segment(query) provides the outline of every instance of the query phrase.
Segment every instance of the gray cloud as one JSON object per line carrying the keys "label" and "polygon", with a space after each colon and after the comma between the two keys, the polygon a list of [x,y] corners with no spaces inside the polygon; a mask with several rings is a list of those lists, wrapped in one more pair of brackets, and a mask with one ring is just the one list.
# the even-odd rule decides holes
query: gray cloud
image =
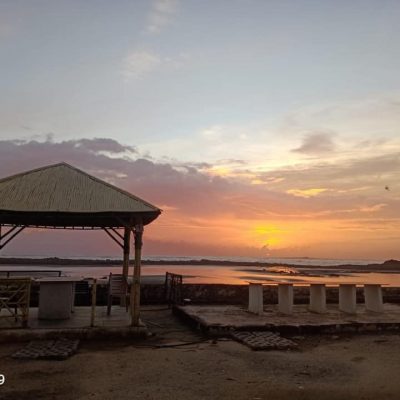
{"label": "gray cloud", "polygon": [[[261,174],[255,177],[265,185],[254,185],[242,178],[228,178],[217,176],[210,176],[203,172],[204,165],[160,162],[141,156],[137,149],[130,146],[125,146],[111,139],[101,139],[97,138],[55,142],[51,140],[43,142],[33,141],[0,141],[0,177],[49,164],[65,161],[127,190],[161,207],[166,206],[178,210],[182,218],[216,218],[226,215],[237,218],[256,219],[297,218],[342,218],[347,219],[357,217],[364,218],[372,213],[388,217],[400,217],[398,207],[400,184],[400,153],[383,155],[362,160],[348,160],[336,165],[322,164],[300,168],[280,169]],[[326,190],[311,198],[301,198],[291,194],[290,190],[305,190],[322,188]],[[390,185],[391,191],[384,190],[385,185]]]}
{"label": "gray cloud", "polygon": [[[175,165],[167,163],[160,163],[141,157],[135,148],[122,145],[112,139],[83,139],[59,142],[47,141],[43,142],[33,141],[0,141],[0,176],[4,177],[19,172],[46,165],[64,161],[123,188],[160,206],[164,204],[178,208],[184,213],[193,213],[193,209],[199,207],[196,211],[198,215],[220,212],[224,207],[223,202],[227,192],[234,190],[234,185],[219,177],[212,177],[200,172],[195,165],[187,164]],[[202,204],[201,209],[197,204]]]}
{"label": "gray cloud", "polygon": [[115,140],[108,138],[96,138],[94,139],[86,139],[74,140],[70,141],[71,145],[73,143],[75,147],[82,148],[87,150],[93,153],[106,152],[115,154],[128,152],[137,154],[136,148],[132,146],[123,145]]}
{"label": "gray cloud", "polygon": [[176,13],[179,4],[178,0],[155,0],[152,5],[150,15],[149,13],[146,29],[147,32],[153,34],[159,34],[164,27],[171,23],[171,21]]}
{"label": "gray cloud", "polygon": [[291,151],[311,155],[318,155],[318,154],[331,152],[336,148],[332,139],[332,133],[312,133],[305,136],[302,143],[300,147],[294,149]]}

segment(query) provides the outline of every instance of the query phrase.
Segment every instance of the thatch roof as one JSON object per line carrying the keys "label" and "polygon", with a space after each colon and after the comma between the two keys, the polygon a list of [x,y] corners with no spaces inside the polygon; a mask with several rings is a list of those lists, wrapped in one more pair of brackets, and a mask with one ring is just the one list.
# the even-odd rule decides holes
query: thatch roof
{"label": "thatch roof", "polygon": [[18,224],[61,227],[66,226],[108,227],[119,227],[128,222],[132,224],[141,220],[145,224],[150,223],[160,214],[161,210],[149,203],[131,194],[65,163],[59,163],[0,179],[0,224]]}

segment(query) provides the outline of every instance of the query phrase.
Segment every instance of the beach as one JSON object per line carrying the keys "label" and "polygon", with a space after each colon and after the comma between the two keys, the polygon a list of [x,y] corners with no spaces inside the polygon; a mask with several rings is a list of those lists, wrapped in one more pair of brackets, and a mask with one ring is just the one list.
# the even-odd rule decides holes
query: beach
{"label": "beach", "polygon": [[400,1],[146,0],[99,1],[72,0],[0,0],[1,86],[0,101],[0,400],[299,400],[303,399],[400,400],[400,46]]}
{"label": "beach", "polygon": [[118,340],[81,342],[78,353],[65,361],[37,360],[23,361],[10,358],[11,354],[21,347],[21,343],[0,344],[0,372],[6,376],[6,382],[0,389],[0,400],[20,400],[36,398],[69,400],[88,399],[152,399],[156,400],[217,399],[259,400],[264,399],[397,399],[400,392],[398,373],[400,369],[400,353],[396,350],[400,345],[400,335],[394,334],[302,336],[293,338],[299,343],[299,349],[288,351],[253,351],[241,344],[226,339],[216,340],[208,339],[186,327],[167,310],[144,312],[143,317],[149,324],[154,335],[146,340],[137,342]]}

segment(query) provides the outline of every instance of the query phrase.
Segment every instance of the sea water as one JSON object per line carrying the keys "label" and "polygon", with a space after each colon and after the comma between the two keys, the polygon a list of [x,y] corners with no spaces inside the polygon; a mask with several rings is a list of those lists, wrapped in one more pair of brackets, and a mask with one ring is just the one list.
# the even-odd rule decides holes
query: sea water
{"label": "sea water", "polygon": [[[142,283],[162,283],[166,272],[171,272],[183,275],[185,283],[245,284],[250,281],[264,283],[285,282],[297,284],[316,282],[323,282],[335,284],[343,282],[354,283],[378,283],[390,286],[400,286],[400,273],[390,272],[382,272],[378,270],[362,272],[361,270],[363,265],[382,262],[382,260],[344,260],[301,258],[265,258],[261,259],[255,258],[231,257],[169,257],[154,256],[145,258],[154,262],[160,261],[164,264],[142,265]],[[111,273],[121,273],[122,266],[115,265],[30,265],[0,265],[0,271],[8,271],[59,270],[66,276],[100,278],[105,278]],[[219,262],[235,262],[250,263],[243,266],[221,265],[213,265],[212,261]],[[351,272],[340,267],[342,265],[352,265],[356,266],[357,271]],[[276,265],[272,266],[261,267],[250,264],[255,262],[262,262]],[[178,265],[173,262],[189,262],[193,260],[197,263],[190,265]],[[208,259],[207,265],[198,265],[197,262]],[[129,274],[134,273],[131,265]],[[287,263],[293,267],[286,267]]]}

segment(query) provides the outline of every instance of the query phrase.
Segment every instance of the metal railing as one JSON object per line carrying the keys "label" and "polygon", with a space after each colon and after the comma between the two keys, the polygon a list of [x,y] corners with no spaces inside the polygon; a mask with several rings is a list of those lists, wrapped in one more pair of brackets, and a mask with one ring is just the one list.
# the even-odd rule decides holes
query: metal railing
{"label": "metal railing", "polygon": [[41,277],[54,276],[58,277],[62,276],[62,271],[60,270],[0,270],[0,278],[3,277],[7,278],[14,277],[29,277],[34,278]]}

